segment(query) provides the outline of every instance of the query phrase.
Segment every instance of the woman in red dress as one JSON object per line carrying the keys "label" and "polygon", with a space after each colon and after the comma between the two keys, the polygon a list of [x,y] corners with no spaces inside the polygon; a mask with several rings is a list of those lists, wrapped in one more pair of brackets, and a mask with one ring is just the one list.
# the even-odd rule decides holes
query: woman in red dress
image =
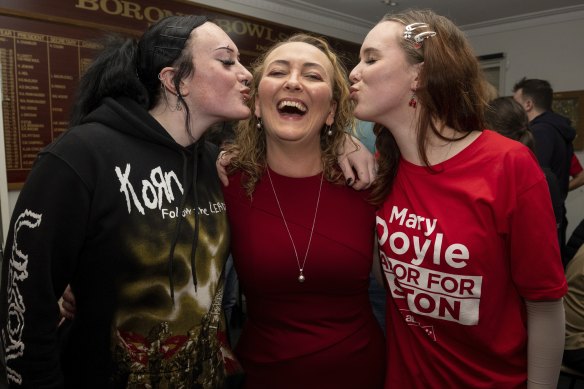
{"label": "woman in red dress", "polygon": [[224,192],[232,234],[232,254],[247,303],[248,317],[236,350],[246,373],[245,388],[379,388],[383,385],[385,360],[384,337],[371,309],[368,297],[368,282],[373,262],[375,209],[367,200],[368,192],[358,192],[345,185],[337,161],[339,150],[353,121],[346,73],[326,41],[301,34],[275,46],[260,59],[254,70],[251,100],[253,117],[240,123],[234,148],[237,152],[230,165],[230,184]]}

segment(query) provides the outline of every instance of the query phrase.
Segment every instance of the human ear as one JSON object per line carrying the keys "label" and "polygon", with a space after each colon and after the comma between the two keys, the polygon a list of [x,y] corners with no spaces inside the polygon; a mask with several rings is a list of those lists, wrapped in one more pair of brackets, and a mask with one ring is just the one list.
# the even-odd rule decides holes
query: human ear
{"label": "human ear", "polygon": [[423,62],[419,63],[418,63],[411,66],[412,74],[413,72],[413,77],[411,85],[411,90],[415,92],[418,88],[419,75],[423,67]]}
{"label": "human ear", "polygon": [[259,98],[260,97],[256,96],[255,101],[255,107],[254,114],[257,118],[261,118],[261,111],[259,103]]}
{"label": "human ear", "polygon": [[331,103],[331,107],[328,115],[326,121],[325,120],[326,125],[331,126],[334,122],[337,105],[337,103],[338,102],[334,101]]}
{"label": "human ear", "polygon": [[[175,69],[172,67],[165,67],[159,73],[158,77],[162,84],[165,89],[169,91],[173,94],[176,95],[180,94],[182,96],[188,95],[188,90],[181,89],[178,94],[174,83],[175,75]],[[183,83],[182,81],[178,84],[182,87]]]}

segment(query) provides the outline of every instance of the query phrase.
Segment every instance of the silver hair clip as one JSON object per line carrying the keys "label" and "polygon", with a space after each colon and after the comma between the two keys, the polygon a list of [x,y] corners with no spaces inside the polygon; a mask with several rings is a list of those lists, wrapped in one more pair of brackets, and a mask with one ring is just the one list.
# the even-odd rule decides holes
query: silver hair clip
{"label": "silver hair clip", "polygon": [[418,22],[416,23],[412,23],[406,26],[404,30],[403,35],[404,39],[412,41],[413,39],[414,48],[420,48],[424,40],[436,35],[436,32],[432,31],[427,31],[421,32],[415,35],[414,34],[414,30],[421,28],[429,28],[429,24],[423,23]]}

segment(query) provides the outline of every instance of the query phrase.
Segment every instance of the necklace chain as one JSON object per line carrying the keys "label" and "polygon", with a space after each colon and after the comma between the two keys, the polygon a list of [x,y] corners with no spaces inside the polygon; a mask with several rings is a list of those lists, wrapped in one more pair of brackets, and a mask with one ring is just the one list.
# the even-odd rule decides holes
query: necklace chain
{"label": "necklace chain", "polygon": [[269,168],[267,168],[267,172],[270,183],[285,227],[291,241],[296,259],[299,271],[298,281],[302,284],[305,280],[305,277],[303,273],[312,239],[315,225],[316,218],[318,210],[324,175],[324,171],[321,175],[321,178],[314,216],[310,234],[308,243],[307,247],[303,261],[301,266],[296,247],[287,223],[275,189],[270,173]]}

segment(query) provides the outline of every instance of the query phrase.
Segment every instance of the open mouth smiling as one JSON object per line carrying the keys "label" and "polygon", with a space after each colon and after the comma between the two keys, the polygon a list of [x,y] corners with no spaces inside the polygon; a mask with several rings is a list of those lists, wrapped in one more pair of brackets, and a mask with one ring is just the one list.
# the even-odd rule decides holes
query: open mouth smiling
{"label": "open mouth smiling", "polygon": [[307,111],[307,107],[302,102],[296,101],[287,100],[283,100],[278,103],[277,109],[279,113],[289,115],[297,115],[301,116],[305,115]]}

